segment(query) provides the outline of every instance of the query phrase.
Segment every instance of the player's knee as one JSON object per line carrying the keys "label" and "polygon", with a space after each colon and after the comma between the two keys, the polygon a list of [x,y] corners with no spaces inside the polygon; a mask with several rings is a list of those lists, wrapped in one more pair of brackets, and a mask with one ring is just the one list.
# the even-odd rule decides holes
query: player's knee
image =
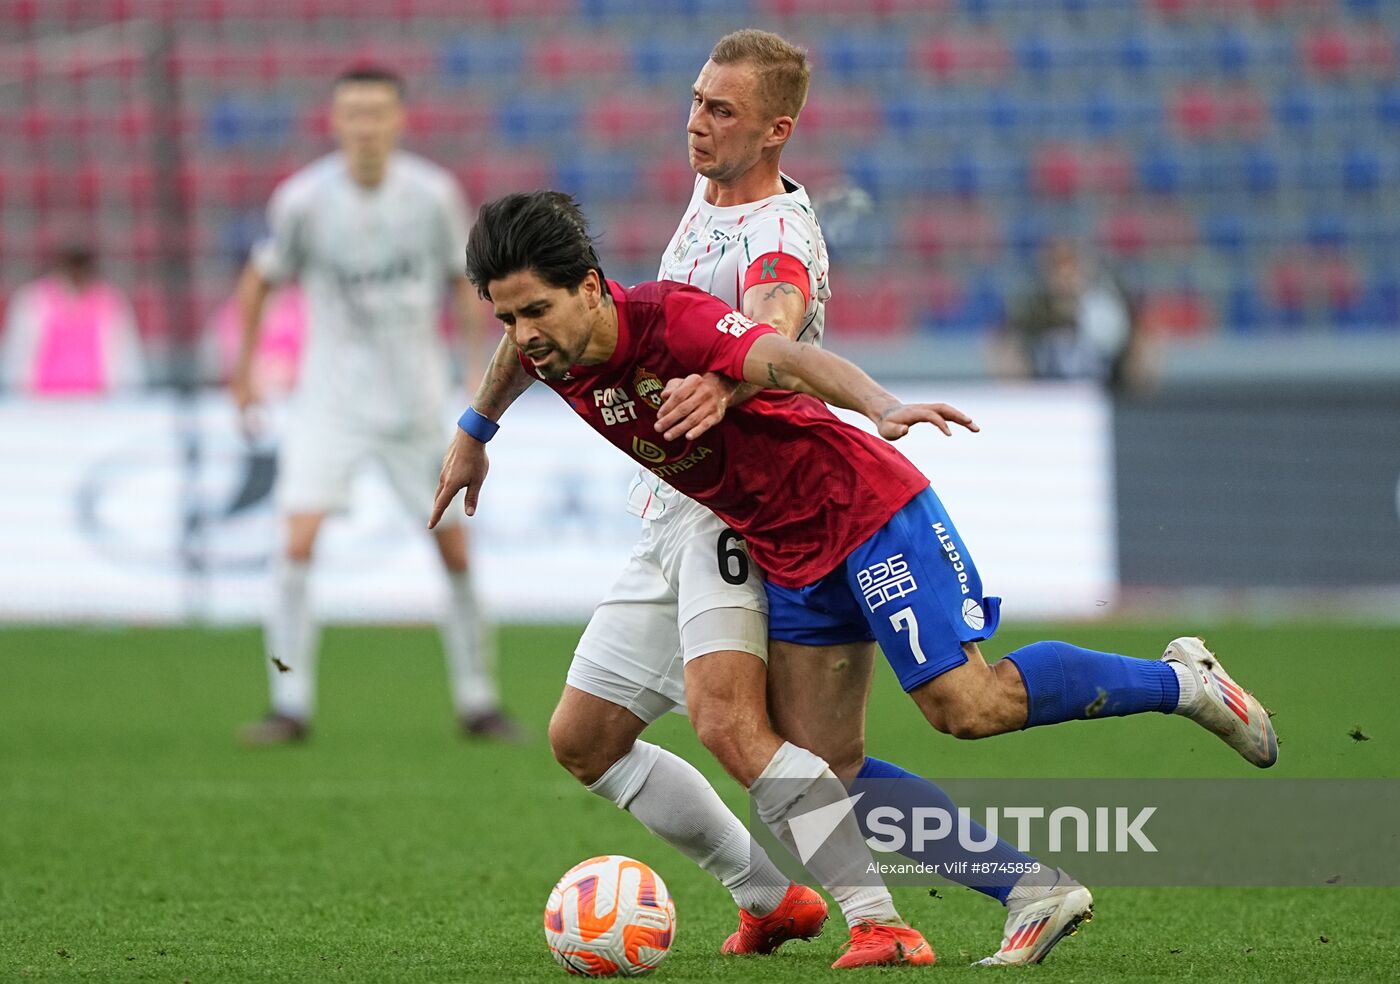
{"label": "player's knee", "polygon": [[551,750],[557,763],[584,785],[590,785],[598,780],[611,765],[613,761],[603,761],[606,757],[595,738],[584,729],[575,727],[557,714],[550,721],[548,736]]}

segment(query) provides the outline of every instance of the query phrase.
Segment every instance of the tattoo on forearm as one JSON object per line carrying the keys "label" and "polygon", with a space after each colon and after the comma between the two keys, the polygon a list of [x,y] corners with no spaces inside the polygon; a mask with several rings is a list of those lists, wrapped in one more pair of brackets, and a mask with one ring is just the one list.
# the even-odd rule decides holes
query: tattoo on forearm
{"label": "tattoo on forearm", "polygon": [[768,379],[772,386],[777,387],[781,387],[778,376],[776,367],[772,362],[767,363]]}
{"label": "tattoo on forearm", "polygon": [[775,300],[779,293],[789,295],[799,295],[801,292],[794,285],[784,282],[777,282],[770,291],[763,295],[762,300],[767,301]]}

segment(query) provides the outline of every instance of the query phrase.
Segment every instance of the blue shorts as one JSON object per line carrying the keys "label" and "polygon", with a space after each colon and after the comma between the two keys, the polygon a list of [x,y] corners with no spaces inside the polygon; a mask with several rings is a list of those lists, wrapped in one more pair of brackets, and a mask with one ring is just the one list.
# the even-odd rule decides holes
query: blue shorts
{"label": "blue shorts", "polygon": [[830,573],[813,584],[796,590],[766,583],[770,609],[770,638],[805,645],[829,645],[877,640],[906,692],[966,662],[962,644],[991,638],[999,623],[1000,597],[983,597],[980,578],[964,544],[931,487],[915,497]]}

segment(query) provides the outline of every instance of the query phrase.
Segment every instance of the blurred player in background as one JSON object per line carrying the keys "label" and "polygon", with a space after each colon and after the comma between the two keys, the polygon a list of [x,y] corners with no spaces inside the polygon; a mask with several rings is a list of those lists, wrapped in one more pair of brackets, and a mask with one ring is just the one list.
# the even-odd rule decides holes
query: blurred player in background
{"label": "blurred player in background", "polygon": [[59,248],[51,273],[17,289],[7,309],[4,335],[0,342],[0,368],[7,391],[36,396],[96,396],[139,387],[145,382],[145,361],[131,303],[117,287],[99,278],[96,253],[88,243],[75,239]]}
{"label": "blurred player in background", "polygon": [[[243,741],[256,745],[305,739],[314,708],[317,635],[308,589],[314,546],[325,517],[347,506],[353,473],[367,462],[377,462],[408,512],[420,516],[434,486],[450,381],[450,361],[438,326],[445,296],[450,290],[456,320],[470,343],[480,331],[478,303],[460,268],[468,223],[466,205],[453,178],[439,166],[396,149],[404,119],[402,79],[378,66],[348,70],[335,83],[329,116],[339,149],[282,182],[269,206],[269,235],[254,251],[237,289],[243,334],[230,388],[247,428],[254,428],[260,396],[252,375],[265,303],[274,286],[297,277],[305,292],[308,326],[296,395],[279,456],[279,507],[286,519],[286,543],[274,573],[274,597],[265,632],[271,695],[271,713],[242,732]],[[442,627],[456,714],[469,735],[511,738],[518,729],[502,712],[469,570],[465,531],[453,524],[434,534],[449,582],[449,606]]]}

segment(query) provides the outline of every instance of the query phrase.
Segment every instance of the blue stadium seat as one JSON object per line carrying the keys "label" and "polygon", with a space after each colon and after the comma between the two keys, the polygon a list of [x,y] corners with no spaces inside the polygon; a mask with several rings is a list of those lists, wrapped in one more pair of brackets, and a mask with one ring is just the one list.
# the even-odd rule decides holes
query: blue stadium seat
{"label": "blue stadium seat", "polygon": [[1227,290],[1224,308],[1226,326],[1232,331],[1243,334],[1250,334],[1270,327],[1275,317],[1270,305],[1263,300],[1252,287],[1238,283]]}
{"label": "blue stadium seat", "polygon": [[1246,189],[1253,194],[1259,195],[1272,194],[1278,190],[1280,178],[1280,163],[1267,147],[1256,146],[1246,150],[1242,163]]}
{"label": "blue stadium seat", "polygon": [[1202,234],[1204,242],[1213,249],[1223,253],[1235,255],[1241,254],[1246,246],[1247,228],[1245,219],[1236,213],[1211,211],[1202,219]]}
{"label": "blue stadium seat", "polygon": [[1343,248],[1348,242],[1348,234],[1345,217],[1335,212],[1322,211],[1307,215],[1304,226],[1304,240],[1311,246],[1317,248]]}
{"label": "blue stadium seat", "polygon": [[1275,103],[1275,116],[1280,125],[1294,129],[1308,129],[1313,127],[1319,114],[1318,100],[1315,94],[1306,88],[1298,86],[1292,86],[1281,92]]}
{"label": "blue stadium seat", "polygon": [[1118,131],[1122,124],[1122,108],[1117,101],[1115,95],[1103,87],[1089,93],[1085,98],[1081,107],[1083,122],[1086,130],[1091,136],[1102,137]]}
{"label": "blue stadium seat", "polygon": [[1037,253],[1044,242],[1056,232],[1050,220],[1041,213],[1024,210],[1016,210],[1008,223],[1005,233],[1005,238],[1012,251],[1023,264],[1033,262]]}
{"label": "blue stadium seat", "polygon": [[1149,40],[1145,34],[1135,31],[1125,35],[1118,41],[1117,50],[1118,62],[1126,73],[1140,73],[1152,68],[1154,61],[1153,53]]}
{"label": "blue stadium seat", "polygon": [[225,256],[235,262],[241,261],[248,256],[252,248],[265,234],[266,226],[263,211],[254,209],[238,211],[225,222],[219,234],[219,247]]}
{"label": "blue stadium seat", "polygon": [[1038,32],[1033,32],[1017,40],[1013,47],[1017,64],[1027,74],[1038,75],[1052,71],[1057,67],[1058,54],[1055,48],[1046,37]]}
{"label": "blue stadium seat", "polygon": [[1251,63],[1251,51],[1248,39],[1236,26],[1222,26],[1217,33],[1213,49],[1215,68],[1222,74],[1233,77],[1245,74]]}
{"label": "blue stadium seat", "polygon": [[1144,149],[1138,167],[1138,181],[1143,190],[1156,194],[1170,195],[1177,194],[1181,189],[1183,181],[1184,165],[1180,156],[1169,147],[1157,146]]}
{"label": "blue stadium seat", "polygon": [[1400,126],[1400,85],[1391,85],[1380,88],[1377,94],[1376,103],[1376,114],[1380,122],[1390,126]]}
{"label": "blue stadium seat", "polygon": [[680,77],[690,82],[707,59],[714,42],[708,35],[697,34],[688,36],[656,35],[647,34],[634,39],[632,62],[639,77],[647,83],[665,82],[670,84]]}
{"label": "blue stadium seat", "polygon": [[295,110],[289,103],[279,100],[255,101],[235,96],[226,96],[215,102],[206,113],[204,130],[206,137],[213,146],[223,148],[247,145],[263,148],[278,147],[286,144],[292,135],[296,116]]}
{"label": "blue stadium seat", "polygon": [[823,74],[830,73],[834,78],[850,82],[876,82],[883,79],[898,80],[906,77],[908,70],[909,41],[907,35],[893,32],[843,31],[825,36],[821,49]]}
{"label": "blue stadium seat", "polygon": [[576,153],[559,159],[555,170],[553,186],[576,196],[587,206],[588,202],[609,201],[634,198],[640,177],[640,167],[635,154],[584,154]]}
{"label": "blue stadium seat", "polygon": [[439,71],[444,80],[452,85],[477,84],[485,83],[504,88],[518,78],[525,56],[525,44],[521,38],[496,34],[472,34],[453,37],[443,43],[439,53]]}
{"label": "blue stadium seat", "polygon": [[497,130],[506,143],[553,143],[561,148],[567,144],[572,150],[576,125],[580,117],[577,101],[561,97],[557,94],[530,94],[526,93],[502,101],[497,110]]}
{"label": "blue stadium seat", "polygon": [[1359,194],[1371,194],[1379,190],[1381,183],[1381,162],[1376,153],[1368,147],[1353,146],[1345,152],[1342,163],[1342,184],[1347,192]]}

